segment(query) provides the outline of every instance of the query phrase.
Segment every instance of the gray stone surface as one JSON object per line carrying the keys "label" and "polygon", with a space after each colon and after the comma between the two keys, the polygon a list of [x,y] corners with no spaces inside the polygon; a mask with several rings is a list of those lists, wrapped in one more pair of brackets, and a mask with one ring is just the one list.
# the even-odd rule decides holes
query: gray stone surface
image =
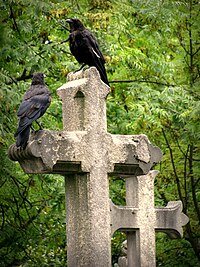
{"label": "gray stone surface", "polygon": [[157,208],[155,209],[156,215],[156,221],[155,230],[157,231],[161,231],[166,233],[172,238],[179,238],[183,237],[183,230],[182,226],[186,225],[187,224],[189,220],[187,216],[183,213],[182,212],[183,206],[181,201],[170,201],[165,208]]}
{"label": "gray stone surface", "polygon": [[[145,135],[135,135],[130,136],[112,135],[106,132],[99,132],[98,127],[96,129],[97,134],[95,137],[95,128],[91,126],[91,129],[86,131],[53,131],[43,130],[31,135],[26,151],[18,150],[14,143],[9,150],[9,157],[13,160],[18,160],[26,173],[59,173],[61,174],[73,172],[73,168],[66,168],[67,164],[75,165],[74,167],[76,172],[77,164],[81,165],[82,172],[89,172],[91,163],[93,160],[93,155],[91,151],[97,152],[97,144],[100,143],[100,149],[104,149],[104,151],[98,151],[97,157],[100,157],[100,153],[103,153],[103,160],[107,170],[111,174],[125,176],[132,174],[133,175],[138,175],[148,173],[153,164],[161,160],[162,155],[160,150],[151,144]],[[144,156],[140,153],[146,153],[146,160]],[[93,148],[91,144],[95,144]],[[100,163],[97,158],[97,163]],[[142,152],[142,147],[144,148]]]}

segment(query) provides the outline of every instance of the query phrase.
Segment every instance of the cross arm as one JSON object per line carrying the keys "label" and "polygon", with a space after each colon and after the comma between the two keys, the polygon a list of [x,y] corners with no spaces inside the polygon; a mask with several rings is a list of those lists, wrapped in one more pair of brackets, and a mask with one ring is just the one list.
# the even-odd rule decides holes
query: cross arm
{"label": "cross arm", "polygon": [[[182,201],[170,201],[166,207],[151,209],[149,214],[155,213],[155,224],[152,222],[150,222],[154,224],[153,227],[156,231],[161,232],[168,234],[170,238],[181,238],[183,235],[183,229],[182,227],[188,223],[189,219],[182,211]],[[112,234],[119,229],[123,231],[131,231],[136,230],[141,228],[143,223],[141,209],[130,206],[117,206],[110,202],[111,222],[111,230]]]}
{"label": "cross arm", "polygon": [[143,134],[139,135],[110,135],[111,143],[110,141],[109,158],[110,162],[114,165],[114,169],[111,174],[123,176],[132,175],[136,176],[139,175],[147,174],[150,170],[154,164],[160,162],[162,158],[162,154],[161,150],[157,147],[152,145],[148,139],[146,135]]}
{"label": "cross arm", "polygon": [[53,131],[43,130],[32,134],[29,142],[25,150],[18,149],[15,144],[11,145],[9,149],[8,154],[9,158],[14,161],[19,161],[22,168],[26,173],[57,173],[61,174],[82,172],[81,167],[81,154],[82,140],[85,135],[84,131],[69,132],[63,131]]}
{"label": "cross arm", "polygon": [[131,207],[127,206],[118,206],[112,203],[110,200],[111,223],[111,236],[118,229],[126,231],[135,230],[138,228],[137,222],[137,218],[136,214],[138,210],[138,208]]}
{"label": "cross arm", "polygon": [[181,238],[183,235],[183,228],[181,228],[189,222],[189,218],[182,212],[182,202],[180,201],[170,201],[166,207],[162,208],[156,208],[156,228],[155,226],[156,231],[164,232],[168,234],[171,238]]}

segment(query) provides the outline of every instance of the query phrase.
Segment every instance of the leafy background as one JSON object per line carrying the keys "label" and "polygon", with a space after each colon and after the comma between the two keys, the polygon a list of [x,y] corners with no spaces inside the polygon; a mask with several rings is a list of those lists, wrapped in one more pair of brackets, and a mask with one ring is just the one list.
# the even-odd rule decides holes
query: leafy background
{"label": "leafy background", "polygon": [[[166,206],[168,201],[180,199],[183,203],[183,210],[191,220],[184,229],[184,238],[180,240],[170,240],[165,234],[157,233],[157,266],[186,266],[200,266],[200,170],[199,166],[200,136],[200,44],[199,40],[200,28],[200,1],[190,0],[154,0],[148,1],[140,0],[50,0],[39,1],[35,0],[1,0],[0,5],[0,121],[0,161],[2,162],[0,172],[0,266],[66,266],[64,183],[62,176],[24,174],[18,163],[12,162],[7,157],[8,147],[15,142],[13,135],[17,126],[17,118],[16,113],[24,93],[30,85],[31,74],[36,71],[42,71],[47,75],[46,82],[53,96],[52,104],[41,120],[44,127],[51,130],[62,130],[62,118],[61,103],[55,91],[65,82],[68,73],[80,67],[69,51],[67,40],[69,34],[66,28],[65,19],[78,16],[96,37],[106,60],[106,66],[111,88],[107,103],[108,132],[115,134],[146,134],[152,143],[160,147],[163,153],[163,161],[156,167],[160,172],[155,181],[155,206]],[[125,204],[125,192],[123,179],[110,177],[110,196],[115,204],[121,205]],[[125,237],[123,233],[116,233],[112,239],[112,254],[113,266],[121,254],[121,244]]]}

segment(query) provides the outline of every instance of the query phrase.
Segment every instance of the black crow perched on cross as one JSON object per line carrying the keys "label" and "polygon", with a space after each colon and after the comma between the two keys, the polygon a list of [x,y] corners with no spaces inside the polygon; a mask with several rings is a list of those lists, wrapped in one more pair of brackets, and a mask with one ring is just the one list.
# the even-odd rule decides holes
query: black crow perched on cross
{"label": "black crow perched on cross", "polygon": [[86,64],[90,66],[95,66],[99,72],[100,74],[101,80],[109,86],[109,84],[104,64],[105,64],[105,61],[103,56],[100,50],[96,40],[89,30],[86,29],[80,20],[75,18],[65,20],[69,23],[70,27],[69,44],[71,52],[76,59],[80,64],[85,64],[80,68],[82,69]]}
{"label": "black crow perched on cross", "polygon": [[17,114],[19,121],[18,129],[17,130],[14,136],[15,136],[16,140],[16,146],[21,148],[24,149],[26,148],[29,137],[30,131],[31,126],[34,121],[39,125],[40,129],[42,129],[40,125],[36,120],[42,116],[45,112],[49,106],[51,101],[51,94],[48,89],[48,88],[44,82],[44,74],[39,72],[34,74],[33,75],[31,86],[29,90],[25,93],[23,100],[18,110]]}

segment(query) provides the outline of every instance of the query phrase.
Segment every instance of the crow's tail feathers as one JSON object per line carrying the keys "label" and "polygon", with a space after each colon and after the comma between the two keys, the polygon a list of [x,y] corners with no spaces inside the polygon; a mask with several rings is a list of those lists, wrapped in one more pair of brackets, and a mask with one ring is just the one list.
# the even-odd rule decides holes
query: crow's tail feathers
{"label": "crow's tail feathers", "polygon": [[110,86],[108,80],[105,67],[103,63],[102,65],[102,62],[96,62],[96,67],[100,74],[101,80],[106,84],[109,86]]}
{"label": "crow's tail feathers", "polygon": [[29,138],[30,133],[30,129],[31,125],[28,126],[21,132],[16,136],[16,146],[18,147],[22,147],[20,148],[25,149],[27,145]]}

